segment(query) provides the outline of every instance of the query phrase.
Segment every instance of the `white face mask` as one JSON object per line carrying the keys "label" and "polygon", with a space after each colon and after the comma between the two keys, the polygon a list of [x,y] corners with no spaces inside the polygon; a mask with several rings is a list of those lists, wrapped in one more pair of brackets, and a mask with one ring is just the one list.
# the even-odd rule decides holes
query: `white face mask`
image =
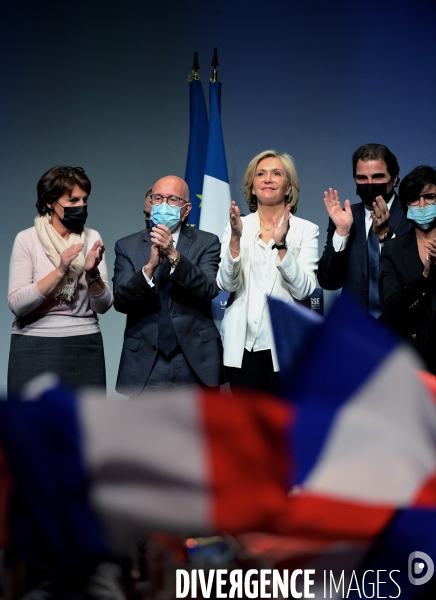
{"label": "white face mask", "polygon": [[426,205],[422,207],[416,206],[417,207],[408,206],[407,218],[412,221],[416,223],[421,229],[426,230],[430,228],[434,223],[436,219],[436,203],[430,205]]}

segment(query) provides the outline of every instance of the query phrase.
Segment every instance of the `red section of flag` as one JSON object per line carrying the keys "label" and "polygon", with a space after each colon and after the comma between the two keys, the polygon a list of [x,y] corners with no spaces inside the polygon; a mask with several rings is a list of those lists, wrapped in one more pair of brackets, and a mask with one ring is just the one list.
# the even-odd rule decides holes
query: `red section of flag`
{"label": "red section of flag", "polygon": [[289,450],[286,443],[292,412],[290,405],[269,396],[245,392],[241,392],[234,396],[205,392],[201,398],[201,409],[203,414],[209,455],[209,467],[213,514],[211,518],[216,530],[232,533],[255,530],[274,531],[286,508],[288,500],[286,483],[289,475]]}
{"label": "red section of flag", "polygon": [[423,371],[418,371],[418,374],[421,378],[424,383],[431,393],[431,397],[436,405],[436,376],[435,376],[430,373]]}
{"label": "red section of flag", "polygon": [[436,472],[426,481],[417,494],[411,506],[417,507],[428,508],[436,509]]}
{"label": "red section of flag", "polygon": [[396,507],[388,505],[377,505],[347,501],[311,494],[303,491],[290,497],[286,522],[283,520],[283,533],[320,540],[333,541],[368,542],[374,539],[388,523],[394,514]]}

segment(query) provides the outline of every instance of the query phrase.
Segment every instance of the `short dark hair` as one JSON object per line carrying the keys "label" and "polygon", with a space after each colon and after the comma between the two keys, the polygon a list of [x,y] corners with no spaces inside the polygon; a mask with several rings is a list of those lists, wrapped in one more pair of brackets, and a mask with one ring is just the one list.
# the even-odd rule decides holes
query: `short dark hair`
{"label": "short dark hair", "polygon": [[47,204],[51,205],[66,193],[71,193],[76,184],[89,196],[91,192],[91,183],[83,168],[79,167],[60,166],[56,166],[47,171],[39,180],[37,186],[37,198],[36,207],[40,216],[50,212]]}
{"label": "short dark hair", "polygon": [[[353,178],[356,178],[356,172],[357,162],[360,160],[365,161],[382,159],[385,162],[388,172],[393,180],[399,176],[400,168],[397,159],[393,153],[384,145],[371,143],[360,147],[352,154]],[[399,182],[399,178],[396,183],[397,185]]]}
{"label": "short dark hair", "polygon": [[407,212],[409,202],[415,200],[423,188],[428,184],[432,184],[436,185],[436,169],[432,167],[424,165],[416,167],[408,174],[403,179],[399,187],[399,197],[404,210]]}

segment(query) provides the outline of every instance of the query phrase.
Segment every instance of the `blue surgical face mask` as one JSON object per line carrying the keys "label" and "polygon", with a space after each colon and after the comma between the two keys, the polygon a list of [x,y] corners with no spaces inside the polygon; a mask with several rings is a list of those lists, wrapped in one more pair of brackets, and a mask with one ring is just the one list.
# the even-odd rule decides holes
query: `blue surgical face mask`
{"label": "blue surgical face mask", "polygon": [[421,229],[426,230],[430,228],[434,223],[436,219],[436,203],[431,205],[426,205],[423,207],[416,206],[416,207],[409,206],[407,213],[407,218],[417,224]]}
{"label": "blue surgical face mask", "polygon": [[156,205],[152,205],[151,210],[151,219],[155,225],[163,224],[167,226],[170,231],[172,231],[176,228],[179,223],[181,219],[181,207],[177,206],[170,206],[165,202],[160,203],[162,204]]}

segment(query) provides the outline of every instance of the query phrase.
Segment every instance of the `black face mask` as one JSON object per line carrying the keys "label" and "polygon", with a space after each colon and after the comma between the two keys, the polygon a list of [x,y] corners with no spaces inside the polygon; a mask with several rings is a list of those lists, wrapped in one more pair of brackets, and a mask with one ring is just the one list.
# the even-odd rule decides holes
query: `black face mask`
{"label": "black face mask", "polygon": [[356,184],[356,194],[361,198],[363,202],[369,209],[374,210],[372,205],[375,200],[377,196],[382,196],[386,203],[392,195],[392,190],[389,194],[387,190],[388,183],[368,183]]}
{"label": "black face mask", "polygon": [[86,205],[81,206],[73,207],[62,207],[64,211],[64,217],[59,219],[62,224],[69,230],[73,230],[74,231],[82,229],[85,225],[88,214]]}

